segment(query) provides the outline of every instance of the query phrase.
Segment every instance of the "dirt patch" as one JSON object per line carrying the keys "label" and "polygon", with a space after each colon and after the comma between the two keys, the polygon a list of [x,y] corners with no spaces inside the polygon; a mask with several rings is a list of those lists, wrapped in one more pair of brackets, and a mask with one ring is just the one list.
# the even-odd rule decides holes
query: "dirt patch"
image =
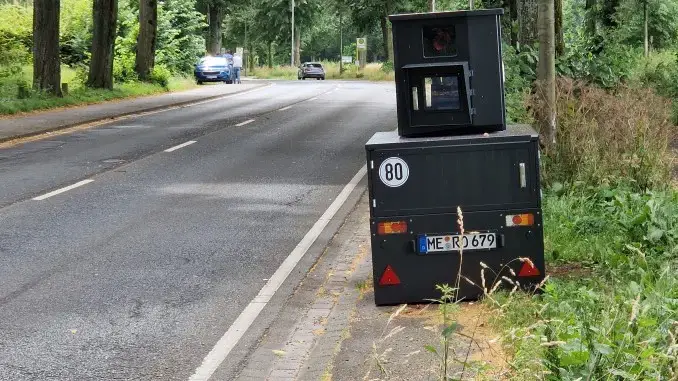
{"label": "dirt patch", "polygon": [[565,265],[547,265],[546,272],[550,277],[564,279],[571,278],[592,277],[592,269],[585,266],[579,263],[569,263]]}
{"label": "dirt patch", "polygon": [[501,343],[500,336],[492,327],[489,322],[489,318],[494,313],[489,306],[479,303],[465,303],[460,305],[460,308],[454,317],[460,326],[460,334],[468,339],[467,362],[480,370],[478,375],[480,379],[484,379],[499,380],[506,379],[509,369],[508,362],[509,358],[502,348]]}

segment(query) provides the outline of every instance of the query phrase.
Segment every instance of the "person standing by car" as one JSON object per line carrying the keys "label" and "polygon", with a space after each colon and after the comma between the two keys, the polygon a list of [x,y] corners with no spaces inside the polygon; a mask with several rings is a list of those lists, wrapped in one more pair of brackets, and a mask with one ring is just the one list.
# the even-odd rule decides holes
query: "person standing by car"
{"label": "person standing by car", "polygon": [[236,52],[237,53],[233,55],[233,65],[234,79],[234,83],[236,83],[240,84],[241,82],[240,75],[242,67],[242,63],[243,64],[241,55]]}
{"label": "person standing by car", "polygon": [[233,55],[230,49],[227,49],[225,53],[226,54],[221,55],[227,60],[230,70],[230,83],[234,83],[234,74]]}

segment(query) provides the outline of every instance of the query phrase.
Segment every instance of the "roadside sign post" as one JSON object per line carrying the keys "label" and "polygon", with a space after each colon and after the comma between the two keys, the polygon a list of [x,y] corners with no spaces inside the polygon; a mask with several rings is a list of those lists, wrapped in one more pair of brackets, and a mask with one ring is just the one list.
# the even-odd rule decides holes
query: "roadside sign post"
{"label": "roadside sign post", "polygon": [[[446,284],[457,288],[457,300],[475,300],[487,292],[501,279],[502,286],[532,288],[544,279],[545,273],[540,183],[538,134],[528,125],[506,125],[504,102],[499,18],[503,9],[392,16],[398,124],[398,130],[376,133],[366,144],[371,240],[375,302],[378,306],[408,303],[428,303],[442,296],[435,286]],[[457,221],[463,219],[463,230]]]}
{"label": "roadside sign post", "polygon": [[367,59],[367,44],[366,39],[365,37],[361,37],[356,39],[357,57],[357,63],[360,69],[362,70],[366,67],[365,66]]}

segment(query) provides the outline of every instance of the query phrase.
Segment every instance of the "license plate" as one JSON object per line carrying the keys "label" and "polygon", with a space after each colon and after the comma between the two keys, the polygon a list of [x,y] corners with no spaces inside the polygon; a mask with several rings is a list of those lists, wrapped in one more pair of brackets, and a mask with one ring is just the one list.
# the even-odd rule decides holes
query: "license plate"
{"label": "license plate", "polygon": [[207,75],[206,78],[209,79],[215,79],[218,77],[215,75]]}
{"label": "license plate", "polygon": [[472,233],[468,234],[464,234],[463,238],[459,235],[419,236],[419,252],[423,254],[427,253],[438,252],[458,251],[461,245],[464,251],[479,250],[487,250],[497,248],[497,240],[496,233]]}

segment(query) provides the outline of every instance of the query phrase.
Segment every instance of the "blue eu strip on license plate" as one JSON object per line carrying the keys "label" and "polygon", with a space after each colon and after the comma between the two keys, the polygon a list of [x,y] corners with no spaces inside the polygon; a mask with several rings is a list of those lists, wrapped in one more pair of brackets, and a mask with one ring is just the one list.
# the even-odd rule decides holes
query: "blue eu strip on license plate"
{"label": "blue eu strip on license plate", "polygon": [[495,249],[497,245],[496,233],[472,233],[470,234],[464,234],[463,237],[459,235],[437,235],[433,236],[423,235],[419,236],[418,243],[419,253],[423,254],[435,252],[441,252],[458,251],[462,246],[464,251],[477,250],[486,250]]}

